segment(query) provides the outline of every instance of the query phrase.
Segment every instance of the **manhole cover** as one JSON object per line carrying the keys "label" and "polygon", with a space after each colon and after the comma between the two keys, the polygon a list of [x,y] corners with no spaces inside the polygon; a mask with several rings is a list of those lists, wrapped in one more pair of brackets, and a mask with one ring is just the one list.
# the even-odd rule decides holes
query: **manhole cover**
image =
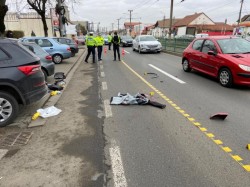
{"label": "manhole cover", "polygon": [[7,137],[0,143],[0,147],[6,147],[15,146],[19,146],[26,145],[30,139],[33,133],[29,131],[24,131],[26,132],[20,132],[14,133],[7,135]]}

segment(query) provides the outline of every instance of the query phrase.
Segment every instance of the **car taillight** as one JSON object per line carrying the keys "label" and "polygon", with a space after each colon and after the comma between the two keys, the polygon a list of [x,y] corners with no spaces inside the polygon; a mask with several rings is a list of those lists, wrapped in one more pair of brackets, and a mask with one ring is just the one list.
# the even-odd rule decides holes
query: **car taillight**
{"label": "car taillight", "polygon": [[69,51],[71,51],[71,49],[69,48],[66,49]]}
{"label": "car taillight", "polygon": [[52,57],[49,55],[48,54],[45,58],[48,60],[52,60]]}
{"label": "car taillight", "polygon": [[17,68],[23,73],[28,76],[29,75],[36,73],[38,71],[40,71],[40,65],[30,65],[26,66],[21,66]]}

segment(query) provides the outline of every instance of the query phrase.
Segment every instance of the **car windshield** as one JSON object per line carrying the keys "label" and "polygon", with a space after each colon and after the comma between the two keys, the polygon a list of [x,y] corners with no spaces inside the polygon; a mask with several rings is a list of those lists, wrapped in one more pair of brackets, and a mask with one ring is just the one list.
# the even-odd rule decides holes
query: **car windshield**
{"label": "car windshield", "polygon": [[156,41],[156,39],[152,36],[141,36],[140,39],[140,41]]}
{"label": "car windshield", "polygon": [[217,40],[218,43],[221,49],[224,54],[245,54],[250,53],[250,42],[244,39],[240,38],[231,38],[229,39],[223,39]]}
{"label": "car windshield", "polygon": [[122,39],[131,40],[132,40],[132,37],[130,36],[122,36]]}

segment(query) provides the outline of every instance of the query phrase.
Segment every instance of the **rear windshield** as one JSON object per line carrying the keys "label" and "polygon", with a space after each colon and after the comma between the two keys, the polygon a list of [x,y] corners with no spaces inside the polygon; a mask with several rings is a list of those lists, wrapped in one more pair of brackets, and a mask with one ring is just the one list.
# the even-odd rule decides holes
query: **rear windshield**
{"label": "rear windshield", "polygon": [[217,40],[217,42],[219,45],[221,49],[224,54],[245,54],[250,53],[250,42],[244,39],[240,38],[229,38],[227,39],[223,39]]}

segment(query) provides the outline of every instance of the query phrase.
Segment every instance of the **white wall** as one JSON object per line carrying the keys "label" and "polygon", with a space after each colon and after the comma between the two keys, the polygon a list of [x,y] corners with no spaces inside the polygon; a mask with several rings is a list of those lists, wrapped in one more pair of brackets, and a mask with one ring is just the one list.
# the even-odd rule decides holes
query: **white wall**
{"label": "white wall", "polygon": [[202,14],[193,21],[188,25],[195,25],[200,24],[198,25],[206,24],[210,24],[215,25],[215,23],[208,18],[205,14]]}
{"label": "white wall", "polygon": [[186,35],[186,31],[187,27],[178,27],[178,30],[177,35],[179,36]]}

